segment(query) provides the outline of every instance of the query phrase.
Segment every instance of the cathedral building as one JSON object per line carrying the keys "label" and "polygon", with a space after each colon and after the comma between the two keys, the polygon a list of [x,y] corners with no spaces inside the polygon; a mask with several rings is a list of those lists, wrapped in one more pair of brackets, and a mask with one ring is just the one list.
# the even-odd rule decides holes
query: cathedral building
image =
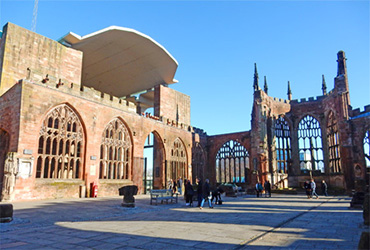
{"label": "cathedral building", "polygon": [[137,185],[140,193],[144,193],[151,189],[165,189],[169,181],[181,178],[195,181],[195,177],[209,178],[213,187],[223,183],[232,183],[252,190],[256,182],[270,180],[274,188],[300,187],[306,179],[314,177],[317,182],[324,180],[334,189],[348,191],[368,185],[370,164],[370,106],[366,106],[364,111],[351,109],[345,55],[343,51],[338,52],[338,70],[333,91],[327,91],[324,76],[322,84],[322,97],[294,100],[288,83],[288,99],[269,97],[266,79],[262,90],[259,85],[259,78],[256,65],[253,84],[254,92],[251,131],[210,136],[203,130],[191,126],[190,115],[190,97],[170,88],[178,81],[174,79],[178,63],[166,49],[152,38],[133,29],[112,26],[82,37],[71,32],[55,41],[8,22],[3,28],[0,43],[0,192],[2,201],[94,196],[93,189],[100,196],[115,196],[121,186]]}

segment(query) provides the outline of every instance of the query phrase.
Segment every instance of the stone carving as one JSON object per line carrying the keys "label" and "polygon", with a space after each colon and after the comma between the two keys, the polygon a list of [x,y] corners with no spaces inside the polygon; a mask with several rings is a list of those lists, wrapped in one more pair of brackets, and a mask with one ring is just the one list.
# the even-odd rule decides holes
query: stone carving
{"label": "stone carving", "polygon": [[6,157],[4,167],[4,172],[3,185],[1,197],[1,200],[5,200],[9,201],[13,200],[14,196],[14,190],[16,178],[17,170],[17,164],[16,153],[14,152],[9,152]]}

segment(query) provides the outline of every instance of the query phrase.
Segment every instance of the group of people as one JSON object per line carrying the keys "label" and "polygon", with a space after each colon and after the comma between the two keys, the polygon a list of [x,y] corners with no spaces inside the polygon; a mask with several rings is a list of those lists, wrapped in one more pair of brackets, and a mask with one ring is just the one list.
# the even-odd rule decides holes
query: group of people
{"label": "group of people", "polygon": [[[220,188],[218,188],[212,192],[209,183],[209,179],[206,179],[204,185],[203,182],[200,178],[196,178],[196,189],[198,205],[196,206],[203,210],[203,208],[204,204],[207,200],[209,208],[213,208],[213,201],[215,198],[215,204],[220,204],[221,200],[221,195],[224,191]],[[193,206],[193,197],[195,193],[193,186],[190,181],[191,180],[186,180],[185,189],[185,194],[186,206]]]}
{"label": "group of people", "polygon": [[[308,200],[309,199],[313,198],[314,195],[317,200],[319,198],[318,194],[316,192],[316,184],[313,178],[309,181],[305,181],[304,186],[303,188],[305,189]],[[328,192],[327,194],[328,187],[325,181],[326,180],[322,180],[321,186],[322,192],[323,195],[328,196]]]}
{"label": "group of people", "polygon": [[262,196],[263,191],[265,191],[265,197],[271,197],[271,184],[268,179],[264,183],[263,187],[261,183],[259,180],[256,184],[256,188],[255,186],[256,192],[256,196],[258,197]]}

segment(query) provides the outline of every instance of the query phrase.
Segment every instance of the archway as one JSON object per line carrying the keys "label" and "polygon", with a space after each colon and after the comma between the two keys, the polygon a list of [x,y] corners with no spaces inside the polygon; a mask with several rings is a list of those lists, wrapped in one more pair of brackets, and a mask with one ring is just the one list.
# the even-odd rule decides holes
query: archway
{"label": "archway", "polygon": [[219,150],[216,157],[216,179],[217,183],[246,183],[247,171],[249,168],[249,154],[245,147],[236,141],[230,140],[224,144]]}
{"label": "archway", "polygon": [[154,131],[147,136],[144,146],[144,150],[143,157],[144,155],[143,172],[143,181],[144,193],[146,193],[151,189],[161,189],[165,187],[164,160],[165,159],[164,154],[164,147],[161,139],[159,135]]}

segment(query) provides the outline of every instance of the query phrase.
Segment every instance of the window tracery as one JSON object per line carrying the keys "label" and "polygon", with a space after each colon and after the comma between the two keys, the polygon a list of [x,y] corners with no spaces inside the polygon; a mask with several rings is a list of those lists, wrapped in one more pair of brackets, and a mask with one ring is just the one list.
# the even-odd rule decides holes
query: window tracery
{"label": "window tracery", "polygon": [[64,104],[55,108],[48,113],[43,123],[39,133],[37,165],[36,170],[36,178],[72,179],[82,178],[82,174],[83,158],[82,154],[84,145],[84,133],[82,125],[78,117],[72,109]]}
{"label": "window tracery", "polygon": [[234,183],[242,183],[246,182],[246,174],[245,172],[248,167],[249,169],[249,154],[245,147],[240,144],[240,143],[236,141],[230,140],[224,144],[219,150],[216,156],[216,179],[218,183],[227,183],[225,182]]}
{"label": "window tracery", "polygon": [[130,179],[131,159],[132,146],[131,139],[128,129],[125,125],[120,119],[116,118],[107,125],[102,135],[102,140],[100,148],[100,156],[99,179]]}
{"label": "window tracery", "polygon": [[290,163],[291,159],[291,146],[290,131],[289,126],[285,119],[282,117],[280,117],[276,120],[275,125],[276,149],[277,168],[278,172],[283,173],[288,173],[288,164]]}
{"label": "window tracery", "polygon": [[333,112],[331,111],[328,116],[327,137],[329,153],[329,164],[330,172],[333,173],[340,173],[341,171],[340,151],[339,144],[339,136],[337,124],[337,121],[335,117]]}
{"label": "window tracery", "polygon": [[171,156],[169,172],[169,178],[173,180],[177,180],[181,176],[183,180],[187,175],[187,159],[185,150],[185,146],[179,138],[176,138],[173,144],[173,148],[171,150]]}
{"label": "window tracery", "polygon": [[298,129],[298,143],[299,149],[300,167],[302,171],[313,171],[318,170],[324,173],[323,151],[322,147],[322,143],[321,130],[319,122],[313,117],[309,115],[307,115],[300,121]]}

